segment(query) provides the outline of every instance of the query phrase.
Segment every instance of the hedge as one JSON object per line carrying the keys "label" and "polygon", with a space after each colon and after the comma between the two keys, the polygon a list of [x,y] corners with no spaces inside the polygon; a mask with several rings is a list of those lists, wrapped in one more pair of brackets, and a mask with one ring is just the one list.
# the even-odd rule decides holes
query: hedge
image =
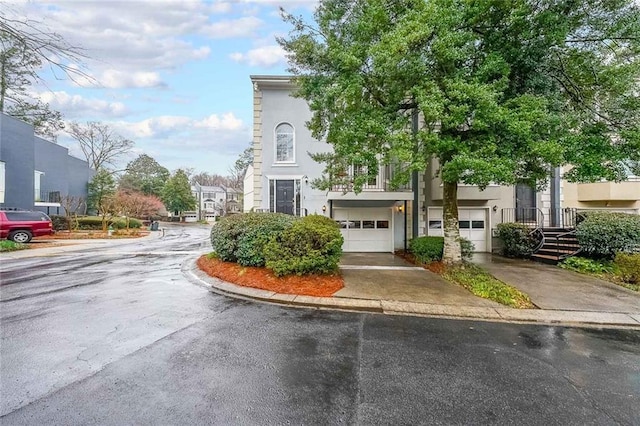
{"label": "hedge", "polygon": [[640,253],[619,253],[615,256],[614,263],[620,277],[624,282],[634,284],[640,284]]}
{"label": "hedge", "polygon": [[[444,237],[430,236],[423,236],[412,239],[409,244],[409,250],[416,258],[420,263],[427,263],[442,260],[444,249]],[[475,248],[472,242],[467,239],[461,237],[460,240],[462,258],[467,260],[471,259],[473,252]]]}
{"label": "hedge", "polygon": [[247,213],[243,214],[225,216],[213,225],[211,233],[211,242],[214,250],[220,259],[224,261],[235,262],[245,266],[265,266],[265,261],[263,252],[264,247],[271,238],[278,235],[295,221],[295,217],[280,213]]}
{"label": "hedge", "polygon": [[[102,230],[102,218],[95,216],[87,216],[85,217],[78,217],[78,229],[83,230]],[[113,218],[107,221],[107,225],[115,229],[126,229],[127,226],[125,218],[117,217],[119,218]],[[129,228],[139,228],[142,226],[142,222],[140,220],[133,218],[129,218]]]}
{"label": "hedge", "polygon": [[514,223],[501,223],[497,225],[497,236],[503,242],[502,254],[508,257],[517,257],[521,258],[530,256],[533,252],[539,242],[531,233],[532,229],[524,224]]}
{"label": "hedge", "polygon": [[343,238],[338,226],[335,221],[320,215],[310,215],[296,221],[279,235],[274,235],[264,249],[264,253],[266,261],[266,267],[272,270],[276,276],[295,274],[299,275],[308,274],[326,274],[336,272],[342,252]]}
{"label": "hedge", "polygon": [[586,218],[576,227],[576,236],[581,248],[583,254],[590,257],[599,258],[613,259],[618,252],[632,252],[640,247],[640,215],[611,212],[593,212],[585,214]]}

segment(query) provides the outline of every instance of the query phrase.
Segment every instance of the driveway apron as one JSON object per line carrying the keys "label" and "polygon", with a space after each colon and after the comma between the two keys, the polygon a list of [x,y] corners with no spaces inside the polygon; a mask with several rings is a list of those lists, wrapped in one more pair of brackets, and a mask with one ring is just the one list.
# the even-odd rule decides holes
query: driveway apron
{"label": "driveway apron", "polygon": [[497,278],[528,294],[536,305],[543,309],[616,312],[627,313],[640,313],[640,294],[611,283],[588,276],[565,270],[555,266],[547,265],[525,260],[511,259],[484,253],[474,255],[473,262],[481,266]]}
{"label": "driveway apron", "polygon": [[347,298],[389,300],[433,304],[484,307],[500,307],[497,303],[474,296],[465,289],[446,281],[438,275],[420,267],[410,264],[401,258],[390,253],[345,253],[341,259],[340,268],[344,281],[345,287],[333,296]]}

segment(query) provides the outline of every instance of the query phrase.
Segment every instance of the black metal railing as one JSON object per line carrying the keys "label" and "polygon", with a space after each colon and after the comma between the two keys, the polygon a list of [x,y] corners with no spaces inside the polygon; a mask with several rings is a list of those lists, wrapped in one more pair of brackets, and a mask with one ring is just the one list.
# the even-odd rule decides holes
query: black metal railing
{"label": "black metal railing", "polygon": [[61,191],[41,190],[34,193],[35,202],[57,203],[61,203]]}
{"label": "black metal railing", "polygon": [[577,254],[582,250],[580,246],[575,238],[576,234],[576,229],[560,234],[555,236],[556,252],[556,256],[559,262],[560,261]]}
{"label": "black metal railing", "polygon": [[502,223],[519,223],[536,228],[542,228],[544,225],[544,214],[540,208],[503,208],[501,211],[501,219]]}
{"label": "black metal railing", "polygon": [[[362,186],[362,192],[397,192],[407,192],[412,190],[412,185],[410,181],[404,184],[394,185],[394,180],[400,173],[407,174],[407,169],[400,164],[391,164],[389,165],[379,165],[377,174],[368,176],[366,181]],[[337,179],[344,180],[345,184],[339,184],[335,185],[330,189],[334,191],[349,192],[353,190],[353,182],[356,177],[367,172],[362,169],[351,167],[345,171],[344,176],[337,176]]]}

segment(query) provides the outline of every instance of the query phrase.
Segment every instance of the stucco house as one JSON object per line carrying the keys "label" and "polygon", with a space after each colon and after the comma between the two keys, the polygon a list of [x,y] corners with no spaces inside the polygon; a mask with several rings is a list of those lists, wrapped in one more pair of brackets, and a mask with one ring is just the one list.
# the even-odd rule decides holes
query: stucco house
{"label": "stucco house", "polygon": [[42,211],[48,214],[64,214],[64,200],[66,196],[80,197],[87,201],[87,184],[95,173],[87,162],[71,155],[65,147],[35,136],[33,126],[5,114],[0,114],[0,207]]}
{"label": "stucco house", "polygon": [[[305,100],[290,96],[294,87],[289,76],[250,76],[253,87],[253,139],[254,163],[247,170],[244,181],[244,211],[271,211],[303,216],[309,214],[321,214],[334,219],[340,224],[345,241],[343,251],[389,252],[403,248],[412,237],[424,235],[443,236],[442,211],[443,188],[441,180],[437,176],[438,164],[435,158],[424,173],[415,173],[409,185],[393,190],[388,184],[398,166],[380,166],[376,178],[365,184],[361,193],[345,192],[343,188],[335,187],[328,191],[315,190],[310,184],[313,179],[321,176],[324,166],[310,158],[309,153],[329,152],[333,147],[325,142],[314,139],[304,123],[312,117]],[[640,214],[640,179],[630,177],[630,181],[618,183],[573,184],[562,179],[562,169],[554,170],[548,187],[542,192],[523,184],[512,186],[490,185],[481,191],[479,187],[461,184],[458,189],[459,225],[461,236],[471,240],[478,252],[491,252],[498,247],[495,231],[497,224],[504,222],[522,222],[553,235],[576,226],[576,212],[587,209],[605,209]],[[351,167],[348,174],[359,173],[358,168]]]}
{"label": "stucco house", "polygon": [[207,186],[196,183],[191,186],[192,195],[196,198],[196,210],[182,213],[185,221],[190,222],[199,220],[208,221],[215,221],[215,218],[230,213],[239,213],[241,210],[242,197],[240,191],[223,185],[215,186]]}

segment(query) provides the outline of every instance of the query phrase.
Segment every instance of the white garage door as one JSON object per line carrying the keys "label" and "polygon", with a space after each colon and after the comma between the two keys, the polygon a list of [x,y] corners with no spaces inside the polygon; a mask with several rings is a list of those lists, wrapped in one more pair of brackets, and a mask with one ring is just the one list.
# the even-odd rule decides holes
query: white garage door
{"label": "white garage door", "polygon": [[[487,248],[488,226],[486,218],[486,209],[459,209],[459,225],[461,237],[469,239],[474,245],[477,252],[486,252]],[[442,208],[430,208],[428,222],[428,235],[439,236],[443,236]]]}
{"label": "white garage door", "polygon": [[334,218],[340,225],[344,240],[343,251],[348,252],[393,252],[391,213],[391,208],[364,208],[342,209],[335,208],[334,211]]}

